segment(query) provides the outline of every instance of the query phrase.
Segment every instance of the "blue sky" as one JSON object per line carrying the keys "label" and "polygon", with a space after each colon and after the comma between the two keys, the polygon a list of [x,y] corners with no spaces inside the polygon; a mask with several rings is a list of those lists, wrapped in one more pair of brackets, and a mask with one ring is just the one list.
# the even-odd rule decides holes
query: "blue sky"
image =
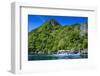
{"label": "blue sky", "polygon": [[67,24],[73,24],[80,23],[78,24],[88,22],[88,17],[84,17],[72,16],[54,16],[40,15],[28,15],[28,32],[29,32],[34,29],[38,27],[44,23],[45,23],[45,21],[52,19],[54,19],[58,22],[63,26]]}

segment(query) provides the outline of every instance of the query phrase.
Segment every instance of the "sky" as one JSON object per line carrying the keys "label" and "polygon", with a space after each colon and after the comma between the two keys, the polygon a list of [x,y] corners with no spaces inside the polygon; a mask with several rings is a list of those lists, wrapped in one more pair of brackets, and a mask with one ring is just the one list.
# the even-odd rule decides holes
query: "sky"
{"label": "sky", "polygon": [[45,21],[52,19],[54,19],[62,25],[62,26],[72,24],[78,24],[76,23],[80,24],[83,23],[88,22],[88,17],[84,17],[74,16],[56,16],[42,15],[28,15],[28,32],[29,32],[34,29],[39,27],[40,26],[44,23],[45,23]]}

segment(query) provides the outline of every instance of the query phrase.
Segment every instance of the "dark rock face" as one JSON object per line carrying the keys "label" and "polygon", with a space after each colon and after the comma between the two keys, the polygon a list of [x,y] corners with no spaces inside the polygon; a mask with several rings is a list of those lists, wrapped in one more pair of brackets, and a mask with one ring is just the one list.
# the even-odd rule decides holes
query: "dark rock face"
{"label": "dark rock face", "polygon": [[54,26],[60,25],[58,22],[53,19],[51,19],[50,22],[51,25]]}

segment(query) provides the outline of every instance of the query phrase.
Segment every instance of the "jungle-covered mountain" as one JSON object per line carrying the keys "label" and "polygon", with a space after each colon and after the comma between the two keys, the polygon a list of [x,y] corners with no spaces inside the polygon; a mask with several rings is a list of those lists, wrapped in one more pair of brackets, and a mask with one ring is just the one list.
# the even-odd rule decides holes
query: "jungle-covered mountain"
{"label": "jungle-covered mountain", "polygon": [[[55,53],[59,50],[74,50],[87,49],[88,45],[88,40],[87,25],[88,27],[87,23],[81,24],[76,24],[66,25],[62,26],[60,23],[53,19],[49,19],[51,20],[44,21],[46,22],[44,23],[37,28],[32,30],[31,32],[28,32],[28,53],[39,54],[51,54]],[[82,27],[85,27],[85,29],[83,28],[82,30]]]}

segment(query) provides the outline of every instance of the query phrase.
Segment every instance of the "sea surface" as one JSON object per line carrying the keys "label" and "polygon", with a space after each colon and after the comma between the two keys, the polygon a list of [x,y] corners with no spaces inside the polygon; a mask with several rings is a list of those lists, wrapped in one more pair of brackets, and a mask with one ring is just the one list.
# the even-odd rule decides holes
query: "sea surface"
{"label": "sea surface", "polygon": [[75,59],[88,58],[87,54],[85,55],[74,54],[66,55],[59,55],[55,54],[53,55],[28,55],[28,61],[39,60],[51,60],[64,59]]}

